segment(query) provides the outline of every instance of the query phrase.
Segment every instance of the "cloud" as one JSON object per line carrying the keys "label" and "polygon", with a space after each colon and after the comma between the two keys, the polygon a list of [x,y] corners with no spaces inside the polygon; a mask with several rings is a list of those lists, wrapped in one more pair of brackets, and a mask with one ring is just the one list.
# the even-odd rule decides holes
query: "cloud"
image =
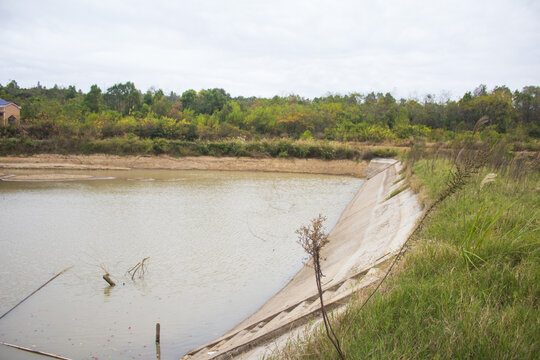
{"label": "cloud", "polygon": [[504,84],[516,88],[540,82],[540,51],[536,45],[540,42],[540,6],[534,1],[411,1],[258,1],[128,1],[55,1],[5,0],[0,5],[0,11],[6,16],[3,31],[4,50],[0,55],[0,84],[15,78],[22,86],[33,86],[39,81],[48,86],[73,84],[86,90],[94,83],[105,89],[117,82],[132,81],[143,90],[151,86],[179,92],[192,88],[222,87],[234,95],[259,96],[293,93],[308,97],[320,96],[330,92],[392,91],[395,96],[408,96],[411,92],[436,93],[447,90],[458,96],[482,83],[492,86]]}

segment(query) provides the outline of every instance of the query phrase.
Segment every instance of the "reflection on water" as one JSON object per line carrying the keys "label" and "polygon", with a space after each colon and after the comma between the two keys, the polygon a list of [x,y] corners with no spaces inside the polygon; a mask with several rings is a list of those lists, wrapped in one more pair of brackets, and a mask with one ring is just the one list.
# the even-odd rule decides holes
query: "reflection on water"
{"label": "reflection on water", "polygon": [[[0,315],[6,311],[66,266],[75,265],[0,321],[0,340],[73,358],[126,359],[155,357],[155,323],[161,323],[161,359],[177,359],[188,350],[219,336],[253,312],[284,285],[302,265],[303,251],[297,243],[294,231],[319,213],[327,214],[330,228],[361,185],[361,180],[342,177],[259,173],[155,171],[84,171],[91,176],[115,179],[88,181],[53,182],[0,182],[0,264]],[[145,257],[150,257],[145,278],[132,280],[127,271]],[[31,354],[0,347],[0,359],[34,359]],[[110,287],[102,278],[105,268],[118,286]]]}

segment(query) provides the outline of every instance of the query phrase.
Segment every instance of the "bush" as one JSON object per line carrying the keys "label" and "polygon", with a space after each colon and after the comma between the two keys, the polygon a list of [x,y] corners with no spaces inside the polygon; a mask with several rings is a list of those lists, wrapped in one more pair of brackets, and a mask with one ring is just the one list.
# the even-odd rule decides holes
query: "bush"
{"label": "bush", "polygon": [[327,160],[331,160],[335,158],[335,149],[331,146],[327,145],[323,145],[321,149],[321,158]]}
{"label": "bush", "polygon": [[156,154],[162,154],[167,152],[168,150],[168,141],[164,140],[166,139],[159,138],[161,139],[154,139],[153,146],[153,152]]}
{"label": "bush", "polygon": [[295,157],[302,158],[307,158],[310,152],[310,147],[308,144],[302,143],[300,143],[295,145]]}
{"label": "bush", "polygon": [[387,158],[391,158],[395,157],[398,154],[396,150],[389,148],[378,148],[371,150],[371,155],[374,157]]}
{"label": "bush", "polygon": [[312,135],[311,131],[307,130],[300,136],[300,139],[305,140],[311,140],[313,139],[313,135]]}

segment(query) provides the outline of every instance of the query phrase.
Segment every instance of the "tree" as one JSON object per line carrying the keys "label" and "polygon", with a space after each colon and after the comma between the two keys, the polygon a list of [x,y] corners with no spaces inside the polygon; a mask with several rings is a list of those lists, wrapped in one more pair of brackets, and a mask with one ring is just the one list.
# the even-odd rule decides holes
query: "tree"
{"label": "tree", "polygon": [[489,118],[490,124],[496,125],[498,132],[506,132],[508,128],[511,124],[516,113],[512,103],[512,93],[505,87],[496,87],[490,94],[485,90],[485,86],[481,84],[474,92],[474,97],[467,93],[459,102],[461,115],[466,124],[468,129],[472,129],[478,119],[485,115]]}
{"label": "tree", "polygon": [[72,85],[71,84],[65,92],[65,97],[64,95],[65,100],[67,100],[72,99],[76,97],[77,93],[75,86]]}
{"label": "tree", "polygon": [[478,86],[473,92],[474,97],[478,97],[487,95],[487,86],[483,84],[482,84]]}
{"label": "tree", "polygon": [[239,128],[241,128],[244,124],[245,113],[242,110],[239,104],[235,101],[230,101],[226,106],[227,110],[227,114],[225,118],[226,122],[235,126]]}
{"label": "tree", "polygon": [[90,112],[96,113],[100,112],[101,108],[102,98],[102,92],[100,88],[95,84],[93,85],[92,85],[89,92],[85,95],[84,100],[84,104],[88,108]]}
{"label": "tree", "polygon": [[11,80],[6,86],[5,89],[8,94],[13,95],[17,95],[17,92],[18,94],[20,88],[15,80]]}
{"label": "tree", "polygon": [[156,96],[154,100],[153,104],[151,108],[153,112],[157,115],[161,117],[166,116],[171,112],[172,108],[172,104],[165,96],[161,95],[160,97]]}
{"label": "tree", "polygon": [[197,96],[197,92],[195,90],[191,89],[183,92],[181,96],[180,101],[181,102],[184,109],[191,109],[195,110],[195,104]]}
{"label": "tree", "polygon": [[153,103],[153,95],[151,91],[149,90],[144,94],[142,103],[151,106]]}
{"label": "tree", "polygon": [[217,111],[222,110],[224,106],[228,101],[230,99],[230,95],[226,91],[222,89],[215,88],[213,89],[201,90],[197,99],[197,107],[196,111],[199,113],[209,114],[210,115]]}
{"label": "tree", "polygon": [[519,114],[520,119],[525,123],[532,123],[540,126],[540,86],[525,86],[520,93],[517,89],[514,93],[513,98],[513,102],[516,109]]}
{"label": "tree", "polygon": [[116,84],[111,87],[107,89],[107,93],[103,96],[103,100],[110,109],[115,110],[126,115],[130,113],[130,111],[139,110],[141,103],[141,96],[140,91],[136,89],[135,85],[131,82],[127,82],[124,84]]}

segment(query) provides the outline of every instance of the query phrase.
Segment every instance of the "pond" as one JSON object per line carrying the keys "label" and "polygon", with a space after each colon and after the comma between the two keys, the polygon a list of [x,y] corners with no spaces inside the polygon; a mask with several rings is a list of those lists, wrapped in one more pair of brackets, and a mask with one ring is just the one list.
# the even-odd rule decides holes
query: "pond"
{"label": "pond", "polygon": [[[187,351],[220,336],[256,310],[291,279],[302,266],[305,255],[296,241],[295,230],[320,213],[328,217],[326,224],[329,231],[362,184],[362,179],[333,176],[269,173],[133,170],[129,171],[84,171],[100,180],[21,182],[0,181],[0,315],[5,312],[65,267],[72,267],[0,320],[0,341],[11,343],[75,359],[147,359],[156,357],[155,334],[156,322],[161,324],[161,359],[178,359]],[[0,359],[36,359],[35,355],[0,346]],[[148,256],[145,276],[132,278],[126,271]],[[118,286],[111,287],[101,278],[108,271]]]}

